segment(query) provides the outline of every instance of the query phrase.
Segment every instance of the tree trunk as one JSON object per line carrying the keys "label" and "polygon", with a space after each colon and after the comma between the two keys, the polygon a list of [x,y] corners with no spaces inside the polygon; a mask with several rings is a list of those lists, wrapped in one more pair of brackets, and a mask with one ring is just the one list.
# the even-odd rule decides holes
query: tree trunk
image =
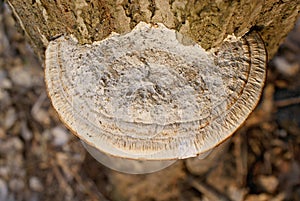
{"label": "tree trunk", "polygon": [[228,1],[210,0],[141,0],[137,1],[133,0],[78,0],[74,1],[64,0],[33,0],[29,1],[15,0],[7,0],[20,26],[24,31],[34,50],[43,61],[44,57],[44,51],[50,41],[61,35],[65,35],[73,34],[78,40],[82,44],[104,39],[112,32],[122,33],[129,32],[138,22],[142,21],[155,23],[160,22],[164,24],[169,28],[175,29],[183,34],[187,35],[199,43],[203,48],[207,49],[218,46],[227,35],[233,33],[237,36],[242,36],[252,29],[256,29],[260,34],[265,42],[269,57],[273,56],[282,40],[293,27],[298,15],[300,7],[300,0],[289,0],[285,1],[277,0],[243,0],[239,1],[235,0]]}

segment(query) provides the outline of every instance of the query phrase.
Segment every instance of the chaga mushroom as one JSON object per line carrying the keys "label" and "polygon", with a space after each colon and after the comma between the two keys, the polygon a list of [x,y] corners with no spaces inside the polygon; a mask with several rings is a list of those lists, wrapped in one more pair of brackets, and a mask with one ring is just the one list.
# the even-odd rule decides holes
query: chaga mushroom
{"label": "chaga mushroom", "polygon": [[61,119],[71,131],[81,139],[87,149],[96,159],[110,167],[124,172],[135,173],[153,172],[169,165],[178,159],[194,157],[204,154],[231,136],[244,121],[255,107],[260,97],[265,78],[266,66],[266,54],[263,42],[257,33],[253,32],[241,38],[231,36],[226,38],[221,47],[207,51],[190,39],[173,30],[167,28],[162,24],[151,25],[141,22],[131,32],[121,35],[113,33],[107,38],[89,45],[80,45],[73,36],[63,36],[51,42],[46,51],[45,79],[49,96],[56,111]]}

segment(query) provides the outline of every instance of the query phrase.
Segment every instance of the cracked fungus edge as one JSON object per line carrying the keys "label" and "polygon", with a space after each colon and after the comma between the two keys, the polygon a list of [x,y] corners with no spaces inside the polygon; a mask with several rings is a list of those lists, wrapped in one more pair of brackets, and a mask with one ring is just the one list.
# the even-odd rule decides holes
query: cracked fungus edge
{"label": "cracked fungus edge", "polygon": [[[80,115],[74,115],[74,107],[66,102],[66,97],[63,97],[60,90],[60,83],[59,78],[60,72],[58,72],[60,63],[58,61],[59,55],[58,47],[62,41],[68,40],[72,43],[77,43],[72,39],[60,38],[51,42],[46,51],[45,79],[49,97],[60,118],[71,131],[86,143],[96,148],[109,155],[119,157],[132,159],[155,160],[164,160],[179,159],[193,157],[208,150],[213,148],[232,135],[238,129],[255,107],[259,100],[265,78],[266,53],[264,45],[260,37],[257,33],[253,32],[240,39],[245,41],[248,45],[250,54],[250,70],[248,79],[241,95],[231,108],[227,111],[225,115],[217,118],[207,126],[205,130],[188,137],[172,137],[163,140],[154,138],[150,139],[140,139],[128,136],[119,136],[112,133],[103,133],[99,134],[99,128],[95,127],[83,120],[81,125],[77,125]],[[135,30],[141,29],[144,27],[150,28],[151,26],[144,23],[139,25]],[[85,131],[80,133],[76,132],[78,126]],[[159,26],[164,28],[163,24]],[[98,136],[92,139],[96,134]],[[116,36],[116,33],[111,36]]]}

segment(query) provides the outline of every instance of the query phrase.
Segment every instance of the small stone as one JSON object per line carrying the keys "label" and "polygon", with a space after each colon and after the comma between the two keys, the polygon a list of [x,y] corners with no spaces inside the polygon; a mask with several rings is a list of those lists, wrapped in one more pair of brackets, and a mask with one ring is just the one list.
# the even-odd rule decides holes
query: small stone
{"label": "small stone", "polygon": [[[13,154],[17,151],[18,152],[23,150],[24,146],[22,141],[17,137],[12,137],[14,138],[10,138],[5,141],[3,141],[0,145],[0,155],[1,153],[6,154],[7,157],[9,154]],[[16,159],[17,155],[16,157],[14,159]],[[14,161],[16,160],[12,160]]]}
{"label": "small stone", "polygon": [[43,186],[40,180],[38,179],[40,178],[35,177],[31,177],[29,180],[29,184],[30,188],[34,191],[41,192],[43,190]]}
{"label": "small stone", "polygon": [[5,179],[9,177],[9,168],[7,166],[3,166],[1,167],[0,168],[0,176],[1,178],[5,178]]}
{"label": "small stone", "polygon": [[261,187],[264,191],[269,193],[273,193],[275,192],[277,188],[279,183],[278,179],[274,176],[268,176],[262,175],[258,177],[258,182]]}
{"label": "small stone", "polygon": [[238,188],[238,187],[234,185],[230,185],[228,188],[228,192],[229,192],[228,194],[230,199],[233,201],[243,201],[245,196],[246,195],[248,190],[243,188]]}
{"label": "small stone", "polygon": [[43,139],[41,140],[50,141],[53,137],[50,130],[49,129],[45,129],[42,133],[41,135]]}
{"label": "small stone", "polygon": [[12,108],[12,107],[8,109],[6,113],[3,125],[5,129],[9,129],[15,122],[17,118],[16,112],[14,108]]}
{"label": "small stone", "polygon": [[285,138],[288,134],[286,130],[284,129],[280,129],[276,131],[276,134],[280,137]]}
{"label": "small stone", "polygon": [[10,147],[17,151],[22,151],[24,147],[24,145],[22,141],[17,137],[13,137],[15,138],[11,138],[8,142],[9,145],[10,143]]}
{"label": "small stone", "polygon": [[14,84],[18,85],[22,87],[28,88],[32,86],[33,85],[33,81],[32,76],[29,71],[25,69],[26,68],[22,66],[18,66],[10,70],[10,76]]}
{"label": "small stone", "polygon": [[1,86],[1,81],[7,78],[7,73],[3,70],[0,69],[0,88]]}
{"label": "small stone", "polygon": [[8,190],[6,182],[0,178],[0,201],[5,201],[7,200]]}
{"label": "small stone", "polygon": [[34,110],[32,113],[33,116],[35,120],[44,125],[49,125],[51,121],[49,115],[49,113],[45,110],[40,108],[39,110]]}
{"label": "small stone", "polygon": [[22,121],[21,126],[21,136],[25,139],[23,140],[27,141],[31,140],[33,135],[32,133],[28,128],[26,122]]}
{"label": "small stone", "polygon": [[66,130],[67,129],[65,129],[61,127],[58,126],[54,128],[51,131],[51,132],[54,138],[53,140],[53,144],[56,146],[61,146],[65,145],[68,141],[69,139],[69,135]]}
{"label": "small stone", "polygon": [[42,93],[34,104],[32,108],[31,113],[34,119],[40,123],[44,125],[50,125],[51,120],[49,114],[49,112],[42,108],[42,105],[44,101],[45,101],[47,97],[46,93]]}
{"label": "small stone", "polygon": [[0,139],[4,139],[6,136],[5,130],[4,129],[0,127]]}
{"label": "small stone", "polygon": [[0,88],[0,102],[1,102],[0,106],[0,110],[6,108],[11,105],[11,99],[9,93],[5,90]]}
{"label": "small stone", "polygon": [[275,196],[273,194],[273,196],[266,194],[262,193],[264,194],[260,194],[256,195],[251,194],[246,197],[245,201],[284,201],[285,199],[285,194],[283,193],[279,193],[279,194]]}
{"label": "small stone", "polygon": [[245,200],[246,201],[270,201],[271,196],[266,194],[252,195],[251,194],[247,196]]}
{"label": "small stone", "polygon": [[12,83],[11,82],[7,77],[7,76],[6,72],[0,70],[0,88],[5,89],[10,89],[12,87]]}
{"label": "small stone", "polygon": [[284,201],[285,199],[285,194],[286,193],[282,192],[280,193],[271,199],[270,201]]}
{"label": "small stone", "polygon": [[19,192],[23,190],[25,186],[24,181],[20,179],[19,179],[14,178],[9,181],[9,186],[10,190],[15,192]]}
{"label": "small stone", "polygon": [[275,57],[273,61],[275,65],[277,70],[281,73],[286,76],[292,76],[296,74],[299,70],[300,67],[298,63],[289,63],[285,58],[281,57]]}

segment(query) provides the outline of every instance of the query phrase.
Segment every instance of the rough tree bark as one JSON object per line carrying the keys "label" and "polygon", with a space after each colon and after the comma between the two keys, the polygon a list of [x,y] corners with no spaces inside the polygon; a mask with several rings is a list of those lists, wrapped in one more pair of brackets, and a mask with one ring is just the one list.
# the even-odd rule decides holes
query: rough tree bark
{"label": "rough tree bark", "polygon": [[212,0],[98,0],[77,0],[73,1],[63,0],[7,0],[20,26],[31,43],[34,50],[39,56],[43,60],[44,51],[49,42],[59,36],[65,34],[72,34],[77,38],[80,43],[91,43],[96,40],[100,40],[106,37],[113,31],[119,33],[129,32],[137,23],[141,21],[157,23],[161,22],[167,26],[189,36],[199,43],[203,47],[207,49],[218,46],[227,35],[233,33],[237,36],[242,36],[252,29],[256,29],[261,35],[265,43],[270,58],[274,55],[280,43],[286,35],[293,27],[299,13],[300,5],[300,0],[288,0],[284,1],[280,0],[230,0],[226,1]]}

